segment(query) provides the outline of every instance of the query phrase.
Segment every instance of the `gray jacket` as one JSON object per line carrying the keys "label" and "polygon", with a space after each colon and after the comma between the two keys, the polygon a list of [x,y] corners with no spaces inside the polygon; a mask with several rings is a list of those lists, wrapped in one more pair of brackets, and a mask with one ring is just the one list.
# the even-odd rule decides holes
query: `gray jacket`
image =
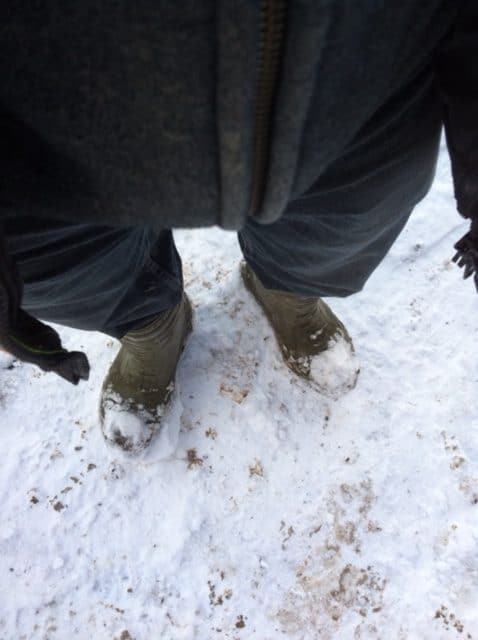
{"label": "gray jacket", "polygon": [[141,225],[159,228],[219,225],[227,229],[239,229],[249,215],[266,224],[279,218],[288,201],[306,190],[346,148],[372,128],[378,113],[393,118],[432,77],[434,54],[456,20],[457,2],[449,0],[221,0],[138,0],[134,2],[111,0],[66,3],[61,0],[3,2],[0,12],[1,215],[34,215],[113,225]]}

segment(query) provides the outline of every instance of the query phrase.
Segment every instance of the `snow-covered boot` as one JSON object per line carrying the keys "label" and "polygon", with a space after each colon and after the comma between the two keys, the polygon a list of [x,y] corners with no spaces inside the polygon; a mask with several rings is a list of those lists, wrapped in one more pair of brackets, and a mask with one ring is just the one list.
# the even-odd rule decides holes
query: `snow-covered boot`
{"label": "snow-covered boot", "polygon": [[188,335],[192,327],[192,312],[189,300],[184,293],[180,304],[162,313],[146,327],[128,332],[121,340],[122,346],[111,367],[103,385],[100,406],[100,415],[103,434],[107,442],[131,454],[137,454],[146,448],[161,426],[161,420],[170,402],[174,386],[176,368]]}
{"label": "snow-covered boot", "polygon": [[359,371],[352,340],[345,327],[324,301],[316,297],[304,297],[291,293],[265,288],[257,276],[245,262],[241,264],[241,273],[245,286],[252,294],[265,313],[273,329],[286,364],[295,373],[306,380],[319,391],[336,398],[355,386]]}

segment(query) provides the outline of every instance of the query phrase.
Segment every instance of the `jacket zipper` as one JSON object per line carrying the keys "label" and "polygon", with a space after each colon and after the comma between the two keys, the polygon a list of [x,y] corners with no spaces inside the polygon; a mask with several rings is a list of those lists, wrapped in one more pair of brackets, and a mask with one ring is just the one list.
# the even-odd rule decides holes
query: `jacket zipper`
{"label": "jacket zipper", "polygon": [[272,120],[274,101],[279,82],[281,61],[285,42],[286,24],[286,0],[261,0],[260,9],[260,31],[259,62],[255,116],[254,143],[253,178],[249,215],[256,216],[260,210],[264,197],[269,163]]}

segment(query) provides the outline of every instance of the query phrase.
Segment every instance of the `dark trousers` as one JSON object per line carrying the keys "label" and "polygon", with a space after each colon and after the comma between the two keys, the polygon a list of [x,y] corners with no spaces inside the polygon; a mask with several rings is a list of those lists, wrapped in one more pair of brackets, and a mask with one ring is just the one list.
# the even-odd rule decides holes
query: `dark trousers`
{"label": "dark trousers", "polygon": [[[359,291],[397,238],[415,205],[427,192],[433,179],[438,151],[441,123],[438,102],[432,87],[427,87],[397,110],[391,104],[375,117],[373,128],[364,128],[331,166],[306,192],[294,196],[278,222],[265,226],[249,220],[239,234],[239,242],[245,258],[266,287],[314,296],[346,296]],[[116,229],[21,217],[8,220],[6,224],[7,243],[24,281],[23,308],[38,318],[82,329],[98,330],[119,338],[129,330],[146,324],[152,317],[176,304],[180,299],[182,288],[181,262],[170,229],[157,233],[147,229]]]}

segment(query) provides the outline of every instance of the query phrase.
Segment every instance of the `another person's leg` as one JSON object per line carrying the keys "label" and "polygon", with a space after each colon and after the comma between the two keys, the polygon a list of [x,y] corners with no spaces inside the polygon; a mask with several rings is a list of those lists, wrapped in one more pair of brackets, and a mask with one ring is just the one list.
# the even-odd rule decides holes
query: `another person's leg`
{"label": "another person's leg", "polygon": [[100,407],[104,435],[109,440],[127,450],[141,449],[148,444],[159,425],[161,415],[171,396],[177,363],[191,325],[191,312],[189,303],[183,292],[181,262],[170,231],[157,232],[139,229],[118,229],[70,224],[58,221],[19,218],[8,221],[5,227],[8,247],[24,283],[23,308],[40,319],[82,329],[100,331],[120,339],[122,346],[104,383]]}
{"label": "another person's leg", "polygon": [[[319,297],[344,297],[360,291],[404,227],[415,205],[425,196],[433,180],[438,152],[441,127],[439,107],[433,89],[429,86],[398,108],[393,104],[387,105],[359,135],[338,160],[308,190],[291,201],[284,216],[276,223],[266,226],[249,221],[239,235],[240,244],[248,266],[244,271],[246,284],[264,309],[274,329],[287,362],[299,375],[312,379],[311,363],[314,356],[328,349],[335,333],[349,339],[343,326],[322,301],[316,302]],[[307,316],[306,326],[297,319]],[[303,367],[293,366],[299,360]]]}

